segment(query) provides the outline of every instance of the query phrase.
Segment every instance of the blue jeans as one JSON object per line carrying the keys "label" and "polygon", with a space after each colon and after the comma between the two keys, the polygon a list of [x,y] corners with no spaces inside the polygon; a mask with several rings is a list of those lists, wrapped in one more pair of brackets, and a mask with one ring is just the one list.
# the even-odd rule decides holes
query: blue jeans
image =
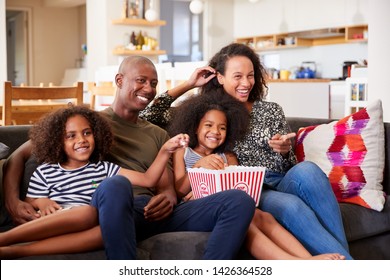
{"label": "blue jeans", "polygon": [[352,259],[348,249],[348,245],[344,231],[340,209],[327,177],[317,165],[311,162],[301,162],[293,167],[285,174],[278,173],[267,171],[264,182],[267,186],[262,193],[260,203],[260,208],[264,211],[271,213],[276,219],[298,239],[310,253],[314,255],[326,253],[339,253],[343,255],[348,259]]}
{"label": "blue jeans", "polygon": [[159,233],[181,231],[202,231],[211,232],[204,253],[203,259],[234,259],[245,238],[248,227],[252,219],[255,209],[255,204],[252,198],[242,191],[238,190],[233,190],[222,192],[197,200],[193,200],[177,205],[169,217],[161,221],[151,222],[144,219],[144,207],[152,197],[145,195],[133,197],[131,184],[124,176],[114,176],[103,181],[97,189],[93,197],[92,203],[98,210],[100,223],[107,259],[136,259],[136,242]]}

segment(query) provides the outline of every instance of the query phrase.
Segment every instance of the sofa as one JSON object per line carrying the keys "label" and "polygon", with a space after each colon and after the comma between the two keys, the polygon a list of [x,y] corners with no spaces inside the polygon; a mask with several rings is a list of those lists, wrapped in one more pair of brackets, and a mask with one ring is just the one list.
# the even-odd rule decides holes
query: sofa
{"label": "sofa", "polygon": [[[367,260],[386,259],[390,259],[390,152],[389,144],[390,134],[390,123],[385,123],[385,162],[383,186],[386,194],[386,202],[383,210],[380,212],[357,205],[348,203],[340,203],[340,207],[346,234],[349,243],[351,255],[356,259]],[[137,254],[137,259],[201,259],[203,251],[209,235],[207,232],[176,232],[156,235],[138,243]],[[0,127],[0,141],[10,147],[10,152],[13,151],[27,139],[30,126],[12,126]],[[105,259],[104,249],[99,251],[77,254],[57,255],[30,257],[24,259]],[[292,118],[287,118],[292,131],[296,131],[301,127],[326,123],[332,121],[325,119]],[[12,223],[3,205],[3,189],[0,182],[1,206],[0,231],[5,231],[12,227]],[[30,160],[26,164],[26,170],[23,181],[27,181],[35,165],[34,161]],[[253,259],[243,247],[236,258],[240,259]],[[2,178],[2,166],[5,160],[0,161],[0,178]],[[24,188],[20,193],[25,193]]]}

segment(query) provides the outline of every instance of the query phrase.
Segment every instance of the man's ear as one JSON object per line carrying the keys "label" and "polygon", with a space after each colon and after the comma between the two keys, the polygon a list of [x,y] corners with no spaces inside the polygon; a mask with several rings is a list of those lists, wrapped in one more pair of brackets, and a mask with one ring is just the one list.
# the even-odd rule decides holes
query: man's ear
{"label": "man's ear", "polygon": [[117,87],[120,88],[122,87],[123,77],[123,75],[121,74],[116,74],[115,78],[115,82]]}

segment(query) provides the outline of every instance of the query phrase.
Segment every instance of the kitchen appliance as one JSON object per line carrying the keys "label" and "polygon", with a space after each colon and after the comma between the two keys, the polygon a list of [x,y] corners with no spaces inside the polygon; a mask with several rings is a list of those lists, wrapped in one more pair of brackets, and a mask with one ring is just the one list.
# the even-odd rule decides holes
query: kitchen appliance
{"label": "kitchen appliance", "polygon": [[343,67],[342,71],[343,75],[342,77],[344,80],[352,75],[351,74],[352,65],[357,64],[359,63],[356,61],[344,61],[343,63]]}
{"label": "kitchen appliance", "polygon": [[316,77],[316,63],[312,61],[304,61],[306,62],[302,62],[302,65],[298,71],[297,70],[296,77],[298,79],[311,79]]}

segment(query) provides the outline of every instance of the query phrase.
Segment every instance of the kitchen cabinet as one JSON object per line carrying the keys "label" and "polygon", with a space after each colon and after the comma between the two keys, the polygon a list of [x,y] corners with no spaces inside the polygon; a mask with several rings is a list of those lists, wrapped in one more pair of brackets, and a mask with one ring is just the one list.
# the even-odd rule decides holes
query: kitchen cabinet
{"label": "kitchen cabinet", "polygon": [[360,77],[356,78],[346,78],[346,84],[345,107],[345,115],[349,115],[354,113],[358,111],[363,108],[367,107],[368,103],[368,79],[365,77]]}
{"label": "kitchen cabinet", "polygon": [[[134,18],[136,19],[130,18],[124,18],[120,19],[112,20],[112,24],[117,25],[130,25],[135,26],[154,27],[158,27],[166,25],[166,21],[162,20],[150,21],[145,20],[147,19]],[[113,51],[114,56],[115,55],[122,56],[134,55],[155,56],[167,54],[165,50],[133,50],[127,49],[123,46],[117,46]]]}
{"label": "kitchen cabinet", "polygon": [[328,119],[330,116],[330,103],[329,86],[330,80],[326,79],[300,79],[298,80],[287,80],[283,81],[279,80],[270,80],[268,84],[269,89],[268,90],[267,101],[275,102],[282,106],[286,117],[318,118]]}
{"label": "kitchen cabinet", "polygon": [[308,47],[324,45],[349,43],[360,42],[367,42],[368,38],[368,25],[359,25],[355,26],[351,26],[336,28],[327,28],[308,30],[304,31],[266,35],[237,38],[236,42],[245,44],[250,46],[257,51],[267,51],[289,49],[303,47]]}
{"label": "kitchen cabinet", "polygon": [[346,88],[346,84],[345,80],[341,80],[337,81],[331,81],[330,84],[330,118],[333,119],[340,119],[344,117],[345,115],[345,102]]}
{"label": "kitchen cabinet", "polygon": [[359,25],[357,26],[352,26],[346,29],[346,41],[349,42],[367,42],[368,40],[368,26],[366,25]]}

